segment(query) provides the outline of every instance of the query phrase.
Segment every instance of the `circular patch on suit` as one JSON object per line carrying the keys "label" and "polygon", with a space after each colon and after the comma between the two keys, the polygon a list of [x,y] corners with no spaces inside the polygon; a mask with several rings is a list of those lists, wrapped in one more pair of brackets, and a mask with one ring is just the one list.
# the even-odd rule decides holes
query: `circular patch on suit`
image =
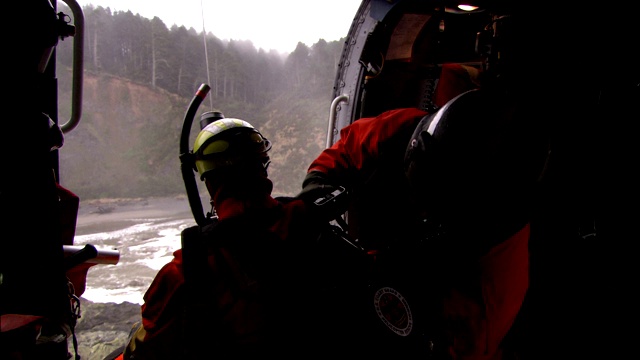
{"label": "circular patch on suit", "polygon": [[374,299],[374,305],[377,315],[386,326],[388,328],[399,336],[408,336],[412,330],[413,324],[413,319],[410,307],[406,299],[400,292],[393,288],[389,287],[382,287],[375,292]]}

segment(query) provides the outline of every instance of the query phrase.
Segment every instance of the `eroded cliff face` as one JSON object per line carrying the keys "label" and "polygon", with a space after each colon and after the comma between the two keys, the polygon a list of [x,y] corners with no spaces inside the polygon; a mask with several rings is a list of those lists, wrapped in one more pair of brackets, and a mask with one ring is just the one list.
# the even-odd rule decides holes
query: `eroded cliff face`
{"label": "eroded cliff face", "polygon": [[177,193],[182,185],[179,168],[179,137],[187,100],[171,94],[113,76],[87,74],[84,80],[82,120],[75,129],[65,135],[65,142],[60,151],[60,163],[61,183],[84,199],[107,197],[133,197]]}
{"label": "eroded cliff face", "polygon": [[[81,200],[104,198],[132,198],[156,196],[172,196],[185,193],[180,169],[179,150],[180,136],[189,104],[192,99],[187,99],[165,91],[114,76],[85,72],[84,80],[81,119],[79,125],[72,131],[66,134],[63,147],[59,150],[60,164],[60,183],[80,196]],[[272,141],[270,176],[274,182],[274,195],[292,195],[299,191],[308,166],[324,147],[330,100],[326,99],[301,99],[290,95],[280,97],[261,107],[230,100],[213,100],[214,106],[226,116],[245,119],[261,130],[263,134]],[[66,77],[61,74],[59,83],[60,93],[59,123],[65,123],[70,116],[70,85]],[[201,105],[191,127],[191,145],[199,129],[199,113],[212,110],[207,97]]]}

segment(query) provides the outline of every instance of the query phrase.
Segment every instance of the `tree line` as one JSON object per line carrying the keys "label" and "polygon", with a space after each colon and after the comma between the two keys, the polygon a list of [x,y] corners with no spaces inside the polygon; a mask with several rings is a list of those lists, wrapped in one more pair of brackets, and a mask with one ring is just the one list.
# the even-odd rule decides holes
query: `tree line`
{"label": "tree line", "polygon": [[[208,83],[211,87],[210,95],[214,100],[230,99],[260,106],[264,105],[283,93],[294,93],[305,97],[330,96],[336,69],[342,50],[343,40],[328,42],[322,39],[310,47],[300,42],[291,54],[281,54],[274,50],[266,51],[255,47],[251,41],[219,40],[211,30],[205,34],[197,29],[174,25],[169,29],[159,17],[149,19],[128,11],[112,11],[107,7],[88,5],[83,7],[85,28],[84,41],[84,68],[89,71],[104,72],[129,79],[185,97],[190,98],[201,83]],[[71,66],[73,53],[63,48],[71,46],[71,41],[60,41],[58,60],[61,64]],[[71,15],[63,3],[58,10]]]}

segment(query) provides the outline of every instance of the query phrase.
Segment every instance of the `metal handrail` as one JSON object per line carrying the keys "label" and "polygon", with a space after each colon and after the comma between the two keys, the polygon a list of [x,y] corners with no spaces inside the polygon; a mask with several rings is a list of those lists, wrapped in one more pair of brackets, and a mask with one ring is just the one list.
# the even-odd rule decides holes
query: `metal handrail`
{"label": "metal handrail", "polygon": [[72,11],[74,16],[74,21],[75,31],[73,43],[72,91],[71,106],[71,115],[69,121],[59,126],[64,133],[68,133],[78,125],[80,121],[82,110],[82,96],[83,74],[84,69],[83,62],[84,38],[84,16],[81,6],[74,0],[61,0],[67,4]]}
{"label": "metal handrail", "polygon": [[344,102],[348,103],[349,99],[349,96],[345,94],[338,96],[332,101],[330,109],[329,122],[328,127],[326,144],[326,148],[329,148],[333,144],[334,134],[334,129],[336,121],[337,113],[337,108],[340,103]]}

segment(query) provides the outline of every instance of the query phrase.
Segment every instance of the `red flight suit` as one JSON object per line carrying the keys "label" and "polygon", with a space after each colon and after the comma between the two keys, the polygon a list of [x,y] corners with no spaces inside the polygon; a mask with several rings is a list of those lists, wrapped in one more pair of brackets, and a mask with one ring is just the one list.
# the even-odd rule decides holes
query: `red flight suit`
{"label": "red flight suit", "polygon": [[[416,125],[427,114],[419,109],[407,108],[387,111],[375,117],[362,118],[341,129],[339,140],[320,154],[308,168],[308,172],[320,172],[326,174],[328,182],[347,184],[355,202],[349,212],[350,232],[369,248],[382,250],[390,243],[401,242],[410,237],[415,230],[413,223],[419,210],[412,201],[402,167],[405,151]],[[457,271],[457,275],[447,278],[444,285],[442,314],[448,338],[447,351],[453,359],[476,360],[500,359],[501,355],[501,342],[509,331],[522,306],[529,283],[529,256],[528,245],[530,230],[528,224],[506,238],[484,240],[493,245],[486,252],[470,257],[466,255],[457,263],[450,264],[452,271]],[[447,64],[443,69],[435,96],[436,103],[439,107],[458,94],[476,87],[465,67],[455,64]],[[456,251],[464,253],[465,249],[454,249],[451,254],[442,254],[447,259],[456,259]],[[481,233],[468,241],[483,241]]]}
{"label": "red flight suit", "polygon": [[[305,325],[296,319],[308,319],[309,324],[313,323],[310,315],[299,313],[306,310],[303,271],[296,267],[305,261],[306,244],[302,243],[318,225],[311,217],[304,203],[298,199],[282,202],[271,197],[272,183],[268,178],[260,178],[260,182],[252,181],[250,188],[231,184],[221,186],[213,196],[213,202],[219,221],[213,230],[231,224],[220,240],[228,242],[209,252],[208,261],[211,281],[201,286],[214,290],[210,305],[215,316],[210,319],[203,314],[201,322],[209,322],[204,327],[212,333],[207,339],[212,357],[265,355],[271,352],[282,356],[294,348],[282,346],[292,341],[306,342],[312,335],[303,331]],[[183,248],[174,251],[174,258],[159,271],[145,294],[142,308],[142,324],[135,330],[124,353],[123,359],[182,359],[185,343],[183,329],[185,302],[189,300],[186,293],[183,263]],[[245,230],[255,230],[250,234],[262,234],[262,238],[250,238]],[[267,289],[275,284],[276,290]]]}

